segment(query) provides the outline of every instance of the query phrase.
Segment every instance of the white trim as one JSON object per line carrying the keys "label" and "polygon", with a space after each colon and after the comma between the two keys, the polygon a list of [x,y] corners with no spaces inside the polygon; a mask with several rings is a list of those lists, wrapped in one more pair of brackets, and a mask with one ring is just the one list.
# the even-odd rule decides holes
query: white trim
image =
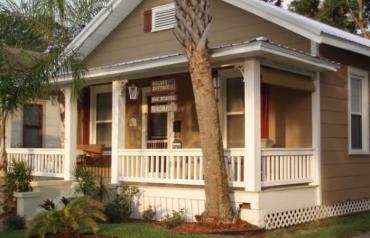
{"label": "white trim", "polygon": [[256,60],[252,60],[248,61],[245,61],[242,66],[244,83],[244,94],[245,100],[244,104],[245,108],[245,129],[245,161],[244,165],[245,187],[245,191],[257,192],[261,190],[261,149],[260,110],[260,89],[261,85],[260,78],[260,62]]}
{"label": "white trim", "polygon": [[72,90],[71,86],[64,88],[65,106],[65,134],[64,143],[65,149],[64,147],[65,152],[64,169],[64,180],[72,180],[74,176],[73,175],[74,168],[76,163],[76,156],[77,134],[77,101],[73,99],[72,94]]}
{"label": "white trim", "polygon": [[111,0],[107,5],[107,7],[103,8],[92,20],[72,41],[67,47],[66,51],[78,51],[82,56],[84,58],[88,56],[105,38],[108,35],[139,5],[143,0]]}
{"label": "white trim", "polygon": [[119,154],[118,152],[120,149],[125,147],[125,139],[126,111],[126,81],[113,81],[112,84],[112,128],[111,151],[111,184],[118,184],[118,178],[119,170],[121,167],[119,163]]}
{"label": "white trim", "polygon": [[[348,73],[347,77],[348,83],[348,152],[350,155],[363,154],[369,154],[369,99],[368,72],[354,67],[348,66]],[[352,145],[351,120],[351,115],[357,113],[352,113],[351,102],[351,85],[353,76],[357,79],[361,80],[362,92],[361,90],[362,102],[361,114],[362,122],[362,149],[352,149]]]}
{"label": "white trim", "polygon": [[[156,32],[171,29],[175,27],[175,24],[171,25],[168,25],[160,27],[156,27],[156,20],[157,14],[163,11],[174,10],[175,12],[175,5],[174,3],[170,3],[168,4],[159,6],[152,8],[152,28],[151,32]],[[175,14],[172,16],[175,17]]]}
{"label": "white trim", "polygon": [[[107,85],[91,86],[90,91],[90,140],[89,138],[90,144],[96,144],[96,124],[100,122],[101,123],[112,123],[112,120],[106,121],[101,121],[97,122],[96,117],[96,106],[97,108],[96,100],[97,94],[104,93],[112,93],[112,84],[105,84]],[[112,116],[113,118],[113,113]],[[113,130],[113,125],[112,128]]]}

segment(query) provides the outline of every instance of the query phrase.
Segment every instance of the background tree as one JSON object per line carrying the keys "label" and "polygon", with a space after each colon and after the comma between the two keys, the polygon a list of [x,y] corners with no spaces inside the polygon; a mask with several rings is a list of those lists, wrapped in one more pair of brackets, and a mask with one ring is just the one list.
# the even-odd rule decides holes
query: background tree
{"label": "background tree", "polygon": [[283,2],[283,0],[261,0],[268,3],[271,3],[277,6],[281,7]]}
{"label": "background tree", "polygon": [[[29,28],[33,30],[33,35],[27,34],[22,34],[21,29],[13,31],[14,35],[5,37],[10,42],[22,39],[32,43],[30,49],[40,51],[50,51],[57,52],[66,47],[69,43],[92,19],[102,8],[106,7],[108,0],[51,0],[47,1],[43,0],[21,0],[17,1],[11,0],[5,0],[0,6],[1,11],[27,20],[22,30]],[[65,124],[64,126],[65,100],[63,92],[56,89],[53,93],[57,95],[59,105],[60,117],[61,121],[60,126],[60,138],[64,138]],[[74,80],[74,89],[81,89],[83,85],[81,80]],[[4,34],[12,30],[13,24],[4,24]],[[60,139],[60,144],[63,149],[64,146],[64,140]]]}
{"label": "background tree", "polygon": [[304,1],[298,0],[293,0],[289,6],[289,10],[293,11],[302,15],[313,18],[314,17],[315,17],[319,10],[320,0],[302,0]]}
{"label": "background tree", "polygon": [[369,30],[370,8],[370,0],[325,0],[320,2],[319,0],[293,0],[290,5],[289,9],[302,15],[313,18],[317,20],[336,27],[353,33],[359,34],[367,38],[370,38]]}
{"label": "background tree", "polygon": [[210,221],[232,222],[234,216],[229,195],[229,188],[228,179],[225,167],[222,138],[217,104],[213,86],[212,70],[209,57],[208,39],[211,23],[210,9],[209,0],[175,0],[176,10],[177,25],[174,32],[175,36],[181,44],[189,62],[189,70],[191,77],[199,126],[202,152],[204,157],[203,164],[206,200],[205,211],[202,215],[203,220]]}

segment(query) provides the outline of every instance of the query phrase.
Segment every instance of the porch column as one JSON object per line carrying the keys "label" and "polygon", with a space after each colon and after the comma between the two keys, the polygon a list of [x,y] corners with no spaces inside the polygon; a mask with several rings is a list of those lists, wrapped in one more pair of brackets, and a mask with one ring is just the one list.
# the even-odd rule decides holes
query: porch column
{"label": "porch column", "polygon": [[112,84],[112,132],[111,155],[111,184],[118,184],[118,178],[121,167],[119,161],[119,150],[125,143],[125,129],[124,131],[125,122],[126,88],[127,80],[121,81],[113,81]]}
{"label": "porch column", "polygon": [[65,130],[64,147],[65,151],[64,166],[64,180],[72,180],[74,176],[73,175],[74,170],[76,165],[76,158],[77,136],[77,101],[72,98],[72,90],[71,86],[63,88],[65,100]]}
{"label": "porch column", "polygon": [[244,62],[241,68],[244,80],[244,91],[245,103],[244,107],[245,123],[245,151],[244,168],[245,190],[253,192],[261,190],[261,136],[260,119],[261,115],[260,110],[261,85],[260,74],[260,62],[257,60],[249,60]]}

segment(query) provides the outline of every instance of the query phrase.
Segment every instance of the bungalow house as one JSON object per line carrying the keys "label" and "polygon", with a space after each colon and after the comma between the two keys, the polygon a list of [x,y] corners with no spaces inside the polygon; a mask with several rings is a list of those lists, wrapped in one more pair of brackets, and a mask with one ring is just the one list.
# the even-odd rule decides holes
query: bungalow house
{"label": "bungalow house", "polygon": [[[210,35],[210,55],[213,69],[215,93],[218,101],[225,151],[225,161],[232,191],[230,191],[235,207],[241,207],[241,218],[262,227],[275,228],[320,218],[370,209],[369,85],[370,57],[370,40],[343,31],[257,0],[211,0],[212,27]],[[66,77],[57,82],[65,94],[65,111],[64,134],[60,129],[59,107],[54,98],[32,102],[11,117],[8,158],[28,161],[35,175],[73,179],[71,174],[82,145],[105,144],[104,153],[112,185],[122,181],[139,186],[142,193],[138,203],[138,210],[142,211],[150,205],[156,209],[158,218],[169,211],[185,208],[189,220],[204,210],[203,174],[199,132],[190,76],[187,70],[187,60],[173,36],[172,29],[175,23],[173,0],[112,0],[73,41],[69,47],[82,55],[89,70],[86,76],[86,87],[78,103],[71,98],[71,79]]]}

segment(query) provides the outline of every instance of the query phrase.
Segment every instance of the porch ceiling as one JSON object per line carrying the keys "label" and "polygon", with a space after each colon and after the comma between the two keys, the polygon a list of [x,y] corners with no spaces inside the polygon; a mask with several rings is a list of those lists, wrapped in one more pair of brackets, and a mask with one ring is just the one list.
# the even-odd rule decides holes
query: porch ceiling
{"label": "porch ceiling", "polygon": [[[211,49],[210,55],[213,67],[221,67],[226,64],[236,64],[248,59],[257,58],[262,61],[273,62],[281,65],[293,67],[299,70],[312,72],[331,71],[335,71],[339,68],[339,64],[330,61],[323,58],[312,56],[303,52],[273,43],[262,37],[250,41],[236,44],[226,45]],[[105,82],[110,81],[117,77],[128,79],[136,79],[146,77],[162,75],[187,71],[187,59],[183,53],[174,54],[142,59],[131,61],[90,69],[85,78],[90,81],[95,81],[104,80]],[[70,81],[72,77],[64,77],[59,80],[60,83],[66,83]]]}

